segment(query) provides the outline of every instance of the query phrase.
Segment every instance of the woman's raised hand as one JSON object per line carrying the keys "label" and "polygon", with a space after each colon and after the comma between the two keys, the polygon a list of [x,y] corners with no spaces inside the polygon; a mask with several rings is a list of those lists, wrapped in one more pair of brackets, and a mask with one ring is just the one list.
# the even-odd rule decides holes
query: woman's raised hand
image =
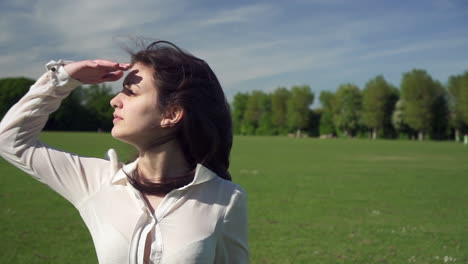
{"label": "woman's raised hand", "polygon": [[131,64],[125,63],[119,63],[111,61],[105,60],[87,60],[83,61],[73,62],[64,66],[65,71],[72,77],[77,80],[84,84],[98,84],[104,82],[115,81],[119,79],[123,76],[124,71],[128,70],[131,66]]}

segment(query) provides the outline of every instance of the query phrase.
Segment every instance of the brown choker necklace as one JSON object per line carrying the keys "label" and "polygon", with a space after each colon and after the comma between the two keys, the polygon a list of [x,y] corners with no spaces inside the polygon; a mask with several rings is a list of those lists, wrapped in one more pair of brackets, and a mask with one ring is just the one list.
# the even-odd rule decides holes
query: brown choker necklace
{"label": "brown choker necklace", "polygon": [[137,167],[132,174],[133,177],[127,177],[131,185],[136,189],[145,194],[156,195],[164,195],[175,189],[182,187],[192,182],[194,178],[195,173],[195,169],[192,170],[181,176],[164,179],[164,181],[159,183],[155,183],[148,180],[143,177],[139,172]]}
{"label": "brown choker necklace", "polygon": [[[140,172],[137,165],[137,167],[130,176],[124,171],[130,184],[136,189],[145,194],[156,195],[164,195],[175,189],[182,187],[192,182],[194,178],[195,172],[195,168],[180,176],[166,179],[159,183],[155,183],[143,177]],[[153,146],[159,146],[167,143],[177,138],[177,133],[172,133],[159,138],[152,143]]]}

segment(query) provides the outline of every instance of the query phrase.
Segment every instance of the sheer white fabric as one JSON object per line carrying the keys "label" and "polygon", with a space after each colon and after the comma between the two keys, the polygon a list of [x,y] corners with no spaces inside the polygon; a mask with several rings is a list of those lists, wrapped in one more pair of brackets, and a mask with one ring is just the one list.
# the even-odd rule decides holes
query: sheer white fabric
{"label": "sheer white fabric", "polygon": [[151,246],[150,263],[248,263],[246,194],[244,190],[236,184],[222,179],[207,168],[198,163],[193,182],[166,195],[153,215],[140,193],[129,184],[124,171],[129,174],[135,169],[137,161],[124,165],[119,162],[116,152],[112,149],[107,152],[108,159],[84,157],[53,148],[39,141],[38,136],[45,124],[49,115],[59,107],[61,101],[80,83],[69,76],[61,66],[62,63],[50,62],[47,67],[49,71],[42,76],[22,99],[10,109],[0,124],[0,153],[3,158],[45,184],[68,200],[78,209],[92,236],[95,246],[99,263],[106,264],[127,263],[142,264],[147,235],[151,235]]}

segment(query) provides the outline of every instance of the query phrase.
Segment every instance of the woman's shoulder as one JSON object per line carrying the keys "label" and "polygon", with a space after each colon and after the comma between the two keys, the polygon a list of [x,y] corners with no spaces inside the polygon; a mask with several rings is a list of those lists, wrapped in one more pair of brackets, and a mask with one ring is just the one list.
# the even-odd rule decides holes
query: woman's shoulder
{"label": "woman's shoulder", "polygon": [[115,174],[123,165],[119,160],[117,152],[113,149],[112,148],[108,150],[105,155],[105,159],[109,161],[109,167],[111,170],[111,175]]}
{"label": "woman's shoulder", "polygon": [[247,193],[245,189],[238,183],[234,182],[233,181],[224,179],[218,176],[216,176],[213,180],[213,181],[217,186],[218,191],[220,195],[230,199],[237,196],[246,197]]}
{"label": "woman's shoulder", "polygon": [[107,160],[108,164],[107,163],[107,168],[109,172],[108,175],[110,178],[112,183],[113,183],[122,179],[125,178],[119,174],[124,174],[119,171],[124,168],[122,167],[131,165],[132,164],[127,164],[127,165],[122,162],[120,162],[117,152],[113,149],[111,148],[106,152],[105,156],[105,160]]}
{"label": "woman's shoulder", "polygon": [[237,193],[242,195],[246,195],[246,190],[239,184],[235,182],[218,177],[226,186],[229,189],[234,193]]}
{"label": "woman's shoulder", "polygon": [[227,180],[221,177],[213,170],[204,165],[199,163],[196,167],[195,172],[195,178],[193,184],[198,184],[206,182],[211,182],[209,183],[216,185],[220,185],[216,188],[223,188],[227,190],[228,189],[233,191],[245,192],[245,191],[240,185],[233,182],[231,180]]}

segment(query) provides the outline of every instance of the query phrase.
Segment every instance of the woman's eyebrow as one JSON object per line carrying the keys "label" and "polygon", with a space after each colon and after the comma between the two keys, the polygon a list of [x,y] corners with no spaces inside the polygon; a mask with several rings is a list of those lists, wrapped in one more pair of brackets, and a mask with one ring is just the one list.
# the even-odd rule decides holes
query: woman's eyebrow
{"label": "woman's eyebrow", "polygon": [[[143,78],[135,74],[139,72],[138,70],[134,70],[129,73],[128,74],[125,79],[124,82],[125,83],[137,84],[141,82]],[[138,84],[137,86],[139,87]]]}

